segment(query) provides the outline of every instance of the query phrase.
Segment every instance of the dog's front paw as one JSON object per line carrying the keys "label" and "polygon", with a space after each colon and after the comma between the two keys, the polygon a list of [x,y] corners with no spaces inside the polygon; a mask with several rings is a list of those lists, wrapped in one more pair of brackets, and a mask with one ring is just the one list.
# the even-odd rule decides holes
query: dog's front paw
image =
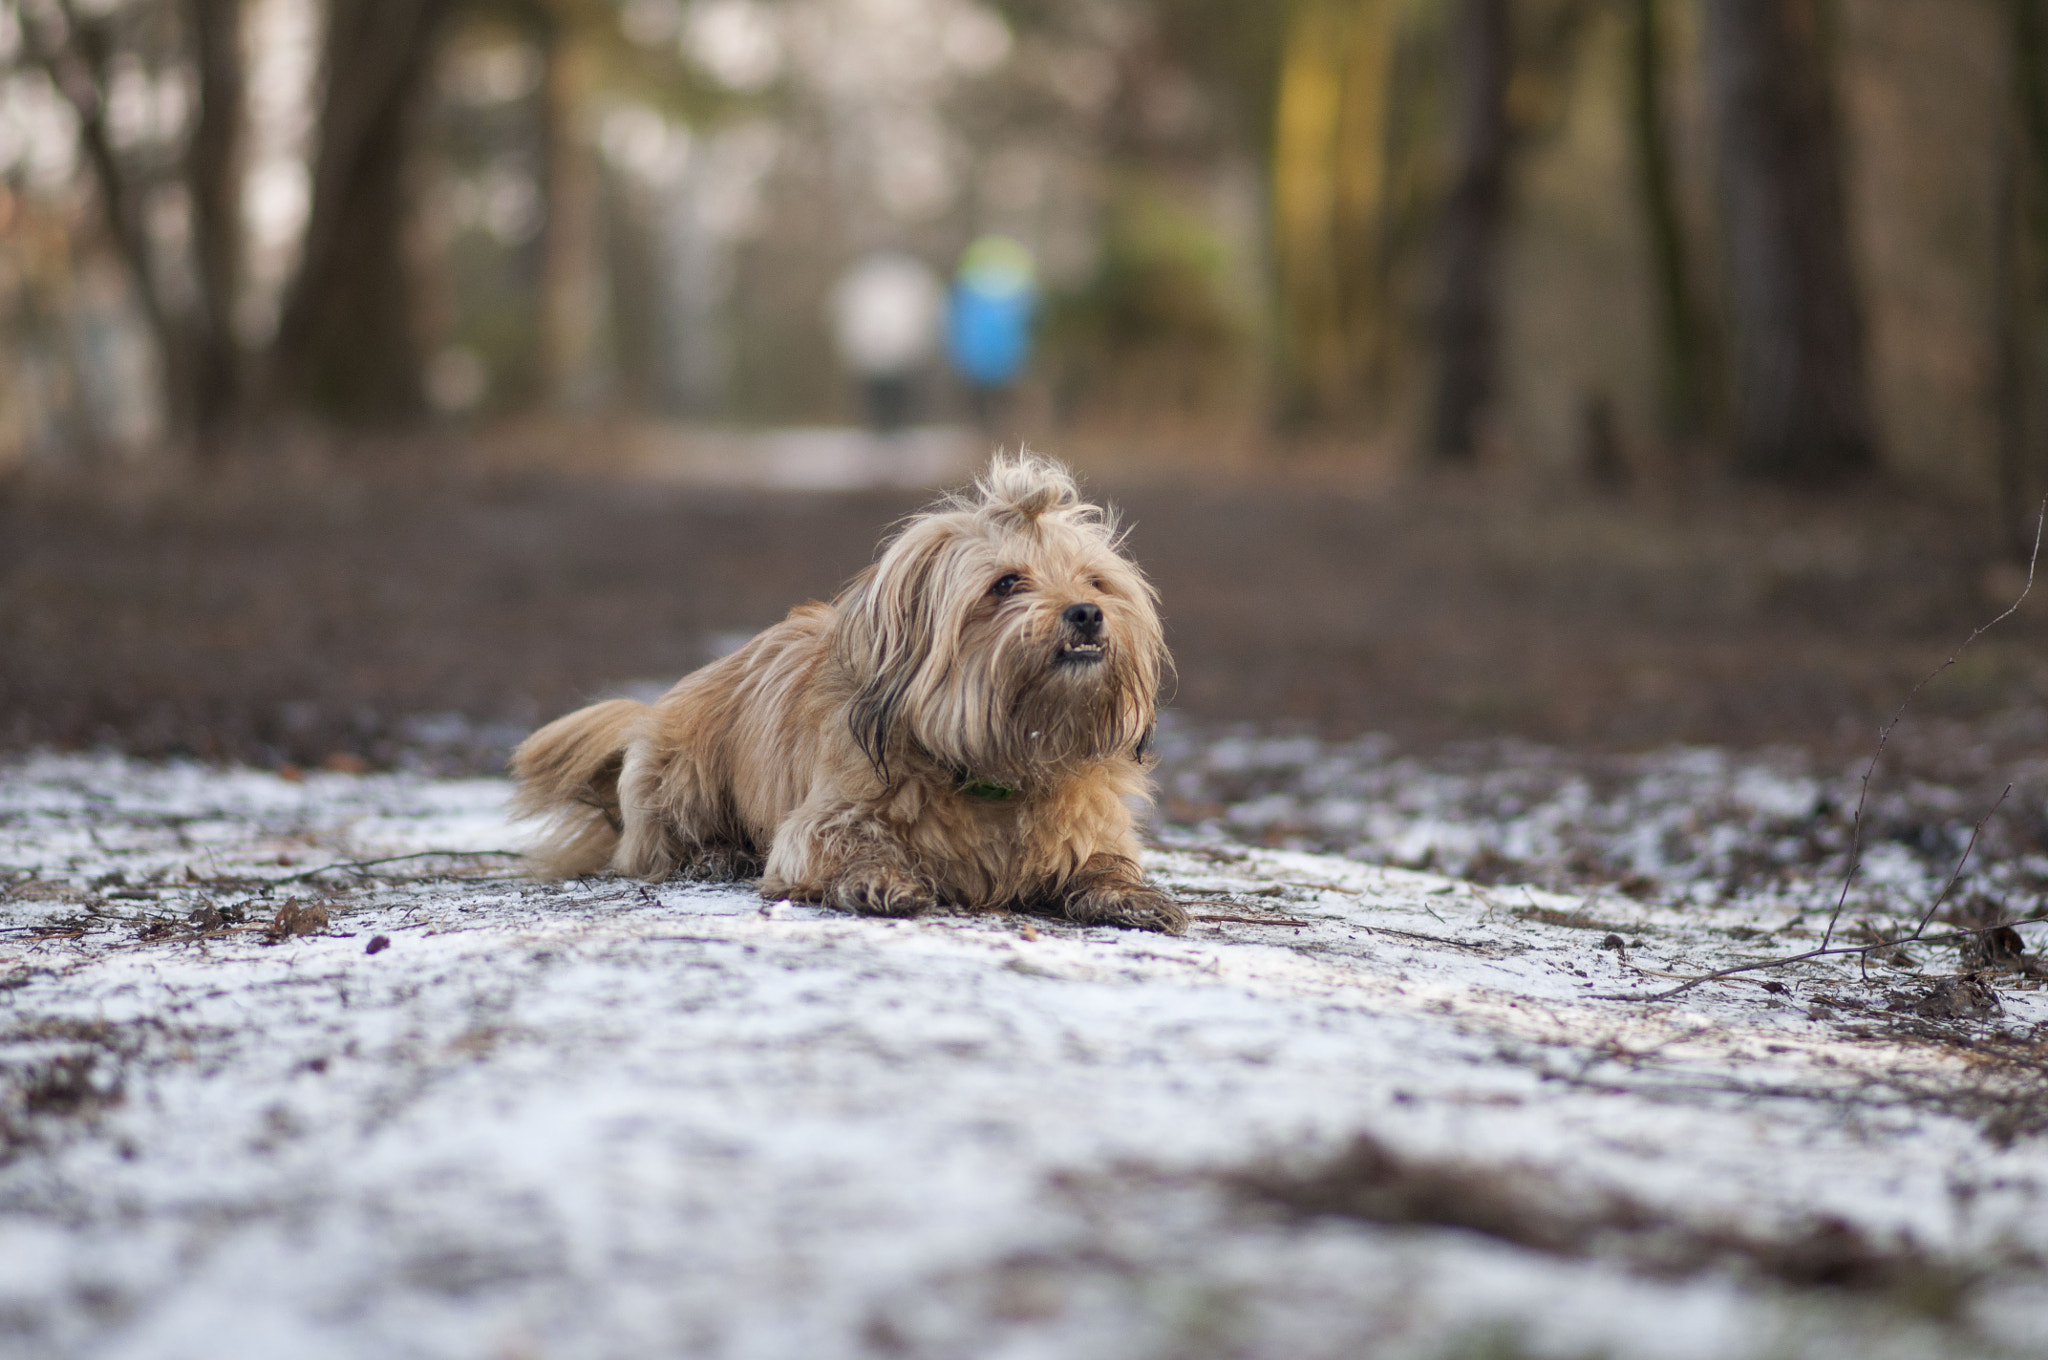
{"label": "dog's front paw", "polygon": [[711,882],[727,882],[759,878],[763,872],[764,865],[761,856],[745,849],[721,846],[700,849],[682,861],[677,871],[678,876],[694,881]]}
{"label": "dog's front paw", "polygon": [[1064,912],[1070,920],[1083,924],[1103,924],[1175,935],[1185,934],[1188,922],[1187,911],[1165,893],[1148,885],[1130,886],[1104,885],[1079,892],[1068,898]]}
{"label": "dog's front paw", "polygon": [[911,876],[885,870],[852,873],[839,879],[830,886],[825,898],[826,905],[859,914],[901,917],[915,915],[936,906],[936,895],[924,884]]}

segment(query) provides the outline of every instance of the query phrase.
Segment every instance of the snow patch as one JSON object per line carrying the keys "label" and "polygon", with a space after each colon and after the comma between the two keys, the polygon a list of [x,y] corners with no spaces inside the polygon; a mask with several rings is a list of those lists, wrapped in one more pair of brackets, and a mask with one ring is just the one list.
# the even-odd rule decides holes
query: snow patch
{"label": "snow patch", "polygon": [[[1167,829],[1149,867],[1197,917],[1181,940],[999,915],[866,920],[760,899],[743,886],[530,881],[501,855],[516,844],[502,781],[265,773],[46,755],[0,766],[0,1091],[0,1318],[32,1352],[77,1356],[922,1355],[1441,1355],[1485,1333],[1534,1354],[1681,1357],[1986,1354],[2048,1341],[2048,1296],[2021,1257],[2048,1253],[2048,1153],[2037,1128],[1998,1133],[1983,1055],[2031,1042],[2048,1013],[2040,993],[2002,985],[2003,1015],[1927,1044],[1885,1017],[1884,994],[1952,966],[1925,948],[1915,967],[1832,959],[1703,986],[1668,1004],[1616,1001],[1685,974],[1810,945],[1814,930],[1774,900],[1689,903],[1498,888],[1326,854],[1232,846],[1196,830]],[[1726,1271],[1659,1279],[1615,1260],[1545,1253],[1463,1229],[1286,1215],[1231,1188],[1247,1167],[1318,1167],[1363,1133],[1414,1159],[1534,1169],[1569,1197],[1622,1192],[1686,1223],[1781,1235],[1832,1217],[1875,1245],[1988,1272],[1946,1318],[1885,1295],[1773,1285]],[[1386,829],[1448,854],[1473,828],[1420,806]],[[264,923],[291,896],[327,906],[327,932],[270,940]],[[1234,770],[1298,764],[1305,746],[1244,744],[1221,757]],[[1362,826],[1389,814],[1379,799],[1337,791]],[[1794,794],[1758,783],[1741,796],[1780,816]],[[65,1063],[89,1063],[101,1087],[62,1086]]]}

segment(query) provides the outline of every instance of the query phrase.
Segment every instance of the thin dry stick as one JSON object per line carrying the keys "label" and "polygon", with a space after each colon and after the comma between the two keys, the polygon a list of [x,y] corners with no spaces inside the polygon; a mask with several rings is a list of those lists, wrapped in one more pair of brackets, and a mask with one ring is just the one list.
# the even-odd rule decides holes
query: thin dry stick
{"label": "thin dry stick", "polygon": [[506,850],[430,850],[403,855],[359,861],[333,863],[276,879],[264,880],[269,887],[308,880],[329,872],[343,870],[358,871],[383,865],[427,858],[483,858],[487,857],[522,858],[522,852]]}
{"label": "thin dry stick", "polygon": [[1312,922],[1286,917],[1259,917],[1240,915],[1192,913],[1188,919],[1199,922],[1235,923],[1282,926],[1299,928],[1310,926]]}
{"label": "thin dry stick", "polygon": [[1485,946],[1433,935],[1396,929],[1382,926],[1361,926],[1368,932],[1450,946],[1470,952],[1485,954],[1493,952]]}
{"label": "thin dry stick", "polygon": [[1853,820],[1851,856],[1836,903],[1823,936],[1823,947],[1830,942],[1854,880],[1860,868],[1863,822],[1871,779],[1886,748],[1890,736],[1919,692],[1958,660],[1962,653],[1981,635],[2013,615],[2031,592],[2041,544],[2044,524],[2048,524],[2048,499],[2044,499],[2037,521],[2036,535],[2030,555],[2026,582],[2018,597],[1998,616],[1975,629],[1950,656],[1913,687],[1890,720],[1881,731],[1877,745],[1861,779],[1861,789]]}
{"label": "thin dry stick", "polygon": [[[1803,954],[1780,959],[1760,961],[1686,979],[1678,986],[1656,995],[1630,999],[1650,1001],[1668,999],[1704,982],[1748,971],[1780,966],[1830,954],[1850,953],[1858,955],[1866,980],[1869,954],[1909,943],[1935,942],[1925,938],[1926,927],[1959,880],[1984,828],[2002,805],[2012,789],[2010,783],[1993,806],[1977,824],[1952,874],[1911,933],[1903,938],[1831,951],[1824,937],[1822,948]],[[1998,928],[1985,926],[1978,933]],[[1675,974],[1657,974],[1661,976],[1679,977]],[[1600,999],[1623,999],[1616,997],[1603,997]]]}
{"label": "thin dry stick", "polygon": [[1975,826],[1955,869],[1941,891],[1920,919],[1909,939],[1915,941],[1919,939],[1934,916],[1956,885],[1984,828],[2010,795],[2013,785],[2009,782],[1993,806]]}
{"label": "thin dry stick", "polygon": [[[1906,943],[1941,944],[1984,935],[2005,926],[1987,926],[1955,930],[1933,935],[1913,937],[1907,940],[1885,941],[1859,946],[1823,947],[1795,955],[1743,964],[1688,978],[1677,986],[1658,993],[1644,994],[1594,994],[1589,999],[1604,1000],[1654,1002],[1669,999],[1704,983],[1755,971],[1784,967],[1822,957],[1865,956]],[[2048,912],[2008,922],[2011,927],[2048,921]]]}

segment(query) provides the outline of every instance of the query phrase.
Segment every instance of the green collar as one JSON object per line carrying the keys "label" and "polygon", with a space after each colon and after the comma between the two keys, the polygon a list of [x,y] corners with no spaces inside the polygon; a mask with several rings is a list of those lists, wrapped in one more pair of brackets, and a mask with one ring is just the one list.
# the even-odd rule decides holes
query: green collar
{"label": "green collar", "polygon": [[984,779],[964,779],[960,786],[961,792],[970,797],[989,802],[1001,802],[1008,801],[1019,796],[1021,789]]}

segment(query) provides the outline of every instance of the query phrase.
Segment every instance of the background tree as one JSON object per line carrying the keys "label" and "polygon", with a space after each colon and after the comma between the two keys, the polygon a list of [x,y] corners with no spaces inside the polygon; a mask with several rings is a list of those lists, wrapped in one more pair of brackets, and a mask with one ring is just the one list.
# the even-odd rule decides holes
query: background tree
{"label": "background tree", "polygon": [[1429,450],[1437,463],[1468,464],[1476,460],[1482,422],[1497,385],[1501,252],[1507,205],[1509,146],[1507,92],[1513,61],[1507,0],[1456,0],[1449,75],[1455,112],[1455,170],[1441,230],[1442,301],[1438,319],[1438,365]]}
{"label": "background tree", "polygon": [[1384,252],[1388,214],[1390,78],[1400,16],[1393,0],[1322,1],[1297,5],[1291,15],[1280,71],[1272,145],[1273,231],[1282,333],[1285,416],[1327,414],[1356,407],[1384,382],[1391,338]]}
{"label": "background tree", "polygon": [[1625,0],[1628,29],[1628,120],[1634,154],[1637,196],[1649,249],[1660,344],[1660,411],[1667,434],[1683,441],[1705,434],[1712,414],[1717,366],[1693,283],[1693,263],[1679,207],[1666,96],[1666,59],[1660,0]]}
{"label": "background tree", "polygon": [[[173,438],[209,442],[229,415],[239,385],[232,313],[239,245],[238,143],[241,121],[240,0],[188,0],[181,6],[81,9],[67,0],[32,0],[17,11],[23,46],[75,112],[80,150],[93,178],[107,234],[130,279],[137,305],[157,349],[164,408]],[[190,69],[197,106],[192,132],[182,147],[154,121],[118,129],[111,116],[117,78],[144,82]],[[185,258],[166,248],[151,221],[150,206],[168,188],[180,189],[191,214],[191,250]]]}
{"label": "background tree", "polygon": [[1876,453],[1865,364],[1863,319],[1850,261],[1844,201],[1842,153],[1831,94],[1821,0],[1705,0],[1706,65],[1719,142],[1720,186],[1734,373],[1733,453],[1738,467],[1751,475],[1826,482],[1874,468]]}
{"label": "background tree", "polygon": [[409,156],[435,37],[450,9],[450,0],[331,0],[324,46],[323,95],[314,160],[311,209],[299,272],[286,298],[271,355],[267,399],[296,403],[353,421],[397,421],[419,414],[424,404],[421,355],[413,328],[406,246]]}
{"label": "background tree", "polygon": [[1997,363],[1997,516],[2007,547],[2016,557],[2025,558],[2032,549],[2035,499],[2048,484],[2048,463],[2044,463],[2042,432],[2044,324],[2048,319],[2048,20],[2040,0],[2005,0],[2009,95],[2000,151],[1994,231],[1994,289]]}
{"label": "background tree", "polygon": [[243,374],[235,327],[243,249],[240,152],[244,101],[242,0],[184,0],[200,104],[185,158],[193,222],[197,298],[190,339],[192,417],[198,434],[210,445],[218,438],[242,396]]}

